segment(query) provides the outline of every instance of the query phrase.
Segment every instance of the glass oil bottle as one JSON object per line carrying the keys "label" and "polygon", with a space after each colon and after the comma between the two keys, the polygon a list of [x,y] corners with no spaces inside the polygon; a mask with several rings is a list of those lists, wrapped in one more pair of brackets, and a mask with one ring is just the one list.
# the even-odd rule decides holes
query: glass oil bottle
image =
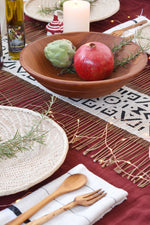
{"label": "glass oil bottle", "polygon": [[3,64],[3,57],[2,46],[2,42],[1,29],[1,25],[0,28],[0,70],[2,68]]}
{"label": "glass oil bottle", "polygon": [[24,48],[25,44],[25,40],[24,21],[24,15],[23,4],[23,0],[5,0],[6,16],[7,27],[8,43],[9,54],[12,60],[13,59],[19,59],[19,56],[22,49]]}

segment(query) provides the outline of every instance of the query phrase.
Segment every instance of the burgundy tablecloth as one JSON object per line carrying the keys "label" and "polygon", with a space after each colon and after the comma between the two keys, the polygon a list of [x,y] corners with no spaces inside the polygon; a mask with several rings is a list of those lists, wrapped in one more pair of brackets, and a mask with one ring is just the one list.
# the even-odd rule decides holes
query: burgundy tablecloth
{"label": "burgundy tablecloth", "polygon": [[135,19],[137,16],[142,15],[148,17],[146,18],[150,18],[150,11],[149,13],[150,8],[150,4],[149,0],[140,0],[142,1],[136,0],[120,0],[120,9],[116,14],[109,18],[105,20],[97,22],[91,23],[91,31],[95,31],[102,32],[114,26],[127,21],[128,20]]}
{"label": "burgundy tablecloth", "polygon": [[[46,180],[28,190],[9,196],[0,197],[0,208],[1,210],[5,208],[14,201],[35,190],[39,187],[47,183],[65,173],[70,169],[80,163],[82,163],[90,170],[94,173],[106,180],[112,184],[125,189],[128,193],[128,199],[120,205],[116,207],[110,212],[106,215],[100,221],[95,224],[100,225],[128,225],[146,225],[150,224],[150,184],[143,188],[138,187],[125,177],[123,177],[119,174],[118,174],[113,170],[113,166],[102,168],[100,164],[96,162],[94,163],[90,157],[91,156],[84,156],[81,151],[76,151],[70,144],[70,148],[65,161],[61,167],[50,177]],[[1,104],[9,104],[5,98],[3,97],[7,97],[12,104],[19,107],[27,107],[32,109],[36,109],[41,106],[50,99],[50,95],[39,89],[17,78],[12,77],[11,75],[5,72],[0,71],[1,81],[1,91],[4,95],[0,98]],[[150,0],[120,0],[120,11],[110,18],[103,21],[95,22],[91,24],[91,31],[95,31],[102,32],[118,24],[137,17],[142,12],[144,17],[145,16],[150,19]],[[78,116],[82,114],[81,110],[77,109],[72,106],[70,106],[66,103],[62,103],[59,99],[56,107],[59,107],[59,103],[63,105],[60,105],[68,112],[72,112],[74,116]],[[46,31],[40,32],[41,29],[44,29],[45,25],[44,23],[40,24],[40,25],[38,38],[44,35]],[[31,42],[31,37],[32,29],[30,30],[27,26],[27,40]],[[9,87],[2,89],[2,82],[6,81],[8,80]],[[91,121],[94,121],[94,116],[91,116]],[[86,112],[85,116],[89,116]],[[31,22],[31,28],[32,26],[32,20]],[[96,117],[95,121],[98,120]],[[112,19],[114,22],[112,23]],[[17,90],[17,86],[19,87]],[[22,93],[26,93],[25,95]],[[147,149],[148,152],[148,146]]]}

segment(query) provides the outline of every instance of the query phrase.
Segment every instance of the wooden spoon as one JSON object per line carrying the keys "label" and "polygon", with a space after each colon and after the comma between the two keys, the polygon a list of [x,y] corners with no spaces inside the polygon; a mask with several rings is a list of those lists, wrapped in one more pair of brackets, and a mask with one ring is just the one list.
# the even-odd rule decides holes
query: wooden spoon
{"label": "wooden spoon", "polygon": [[21,214],[16,218],[4,225],[19,225],[23,223],[23,222],[29,218],[40,209],[45,205],[51,201],[55,198],[65,193],[73,191],[78,189],[85,185],[87,181],[87,177],[83,174],[73,174],[65,179],[63,183],[51,194],[38,203],[34,206],[29,209],[25,212]]}

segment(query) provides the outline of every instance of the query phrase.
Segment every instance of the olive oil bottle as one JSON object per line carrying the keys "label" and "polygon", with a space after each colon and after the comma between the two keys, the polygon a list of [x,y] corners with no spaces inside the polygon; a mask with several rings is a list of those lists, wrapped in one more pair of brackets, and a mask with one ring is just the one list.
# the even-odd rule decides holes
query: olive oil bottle
{"label": "olive oil bottle", "polygon": [[1,25],[0,28],[0,70],[2,68],[3,64],[3,57],[2,50],[2,46],[1,33]]}
{"label": "olive oil bottle", "polygon": [[19,59],[19,56],[22,49],[24,48],[25,44],[25,40],[24,21],[24,15],[23,4],[23,0],[5,0],[6,16],[7,28],[8,40],[8,44],[9,54],[11,57],[11,59]]}

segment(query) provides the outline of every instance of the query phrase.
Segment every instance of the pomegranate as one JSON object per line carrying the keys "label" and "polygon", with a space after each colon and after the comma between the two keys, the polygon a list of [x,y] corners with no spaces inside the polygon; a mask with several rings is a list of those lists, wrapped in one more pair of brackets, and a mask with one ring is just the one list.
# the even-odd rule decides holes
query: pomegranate
{"label": "pomegranate", "polygon": [[83,80],[93,81],[97,80],[101,80],[106,78],[112,73],[114,65],[114,57],[112,52],[109,47],[104,44],[100,42],[92,42],[84,44],[78,48],[74,56],[74,66],[77,73]]}

